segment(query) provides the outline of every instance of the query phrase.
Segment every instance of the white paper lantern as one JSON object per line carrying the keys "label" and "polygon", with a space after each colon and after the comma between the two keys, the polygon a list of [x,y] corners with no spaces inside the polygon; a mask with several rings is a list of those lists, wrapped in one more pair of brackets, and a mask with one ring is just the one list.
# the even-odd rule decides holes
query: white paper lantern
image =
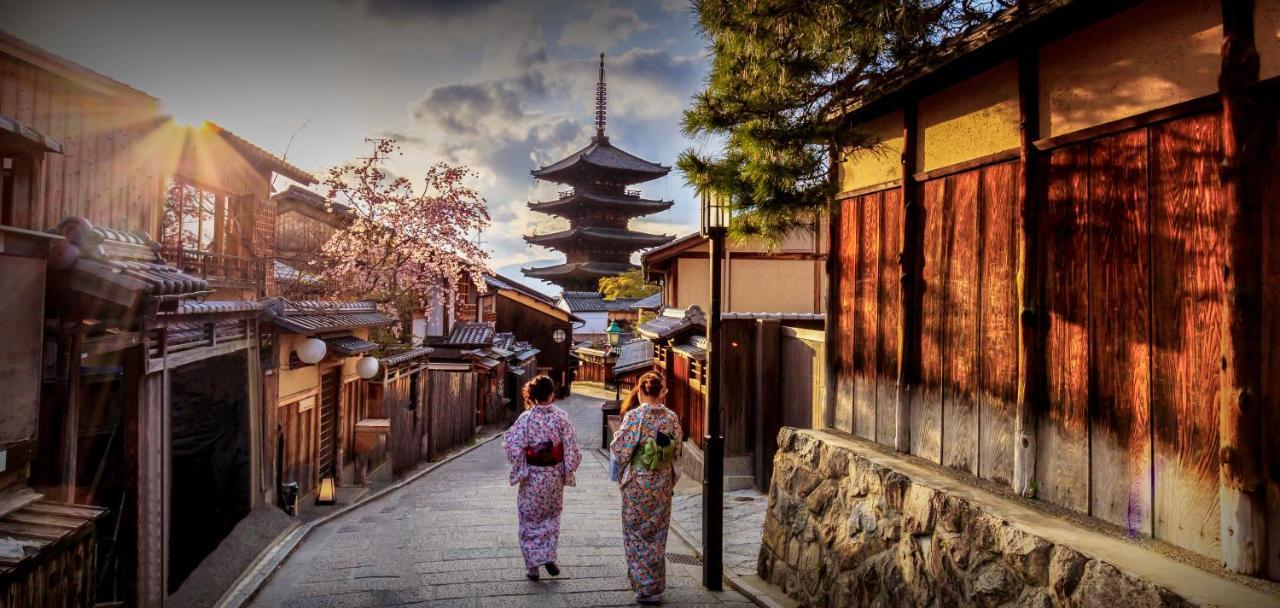
{"label": "white paper lantern", "polygon": [[365,356],[358,361],[356,366],[359,377],[367,380],[374,377],[379,372],[379,359],[369,356]]}
{"label": "white paper lantern", "polygon": [[303,362],[309,364],[314,364],[324,359],[327,352],[327,344],[322,340],[314,338],[310,338],[297,348],[296,352],[299,359]]}

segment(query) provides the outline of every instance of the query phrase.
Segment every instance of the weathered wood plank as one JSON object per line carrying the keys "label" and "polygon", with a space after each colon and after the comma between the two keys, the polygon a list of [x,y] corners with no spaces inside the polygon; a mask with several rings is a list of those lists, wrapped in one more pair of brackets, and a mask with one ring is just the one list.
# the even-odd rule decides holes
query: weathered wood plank
{"label": "weathered wood plank", "polygon": [[1087,145],[1076,145],[1055,152],[1049,157],[1048,190],[1041,238],[1044,248],[1044,311],[1047,326],[1045,340],[1045,410],[1038,422],[1037,469],[1038,497],[1082,513],[1089,507],[1088,487],[1088,325],[1090,312],[1088,298],[1088,185],[1089,149]]}
{"label": "weathered wood plank", "polygon": [[5,55],[0,55],[0,113],[16,117],[17,109],[17,78],[18,62],[15,58]]}
{"label": "weathered wood plank", "polygon": [[[1263,372],[1262,399],[1265,421],[1263,450],[1265,461],[1264,471],[1267,488],[1268,539],[1267,543],[1268,562],[1266,575],[1273,580],[1280,580],[1280,380],[1280,343],[1280,279],[1280,213],[1276,207],[1280,197],[1280,156],[1272,145],[1268,160],[1270,178],[1262,185],[1267,189],[1262,197],[1264,224],[1263,286],[1262,365]],[[1264,107],[1272,122],[1280,120],[1280,105],[1273,99]]]}
{"label": "weathered wood plank", "polygon": [[859,218],[858,227],[858,238],[857,275],[855,297],[854,389],[854,407],[855,411],[854,432],[857,436],[874,441],[876,436],[877,385],[876,368],[879,332],[877,318],[878,297],[877,293],[880,238],[880,211],[884,197],[878,193],[856,199]]}
{"label": "weathered wood plank", "polygon": [[901,291],[898,259],[901,247],[902,213],[901,190],[896,189],[883,192],[881,204],[882,211],[881,242],[878,273],[878,340],[876,361],[877,385],[876,442],[888,446],[894,446],[897,431],[896,392],[896,381],[898,365],[898,351],[897,342],[901,317]]}
{"label": "weathered wood plank", "polygon": [[45,227],[50,228],[67,215],[66,210],[64,190],[66,185],[66,175],[69,162],[65,141],[68,130],[67,83],[61,79],[52,79],[50,83],[49,132],[54,133],[64,147],[64,153],[47,155],[46,209]]}
{"label": "weathered wood plank", "polygon": [[979,268],[982,240],[979,231],[979,170],[947,176],[947,213],[944,219],[945,253],[943,272],[945,284],[945,314],[943,318],[943,414],[942,464],[977,475],[978,470],[978,418],[977,413],[978,361],[977,357],[978,337]]}
{"label": "weathered wood plank", "polygon": [[1220,128],[1215,116],[1205,116],[1158,125],[1151,129],[1152,212],[1153,324],[1153,393],[1155,537],[1213,557],[1219,552],[1218,450],[1214,439],[1218,433],[1219,355],[1221,302],[1224,295],[1221,269],[1223,262],[1223,198],[1217,167],[1220,150]]}
{"label": "weathered wood plank", "polygon": [[942,395],[944,339],[944,321],[946,312],[945,253],[947,182],[945,178],[923,184],[921,197],[923,218],[922,258],[920,287],[921,291],[919,384],[913,395],[910,436],[912,454],[937,462],[941,461],[942,428],[943,424]]}
{"label": "weathered wood plank", "polygon": [[1019,232],[1016,208],[1020,201],[1020,187],[1017,179],[1019,160],[985,167],[981,175],[982,227],[980,232],[983,245],[980,281],[981,303],[979,309],[979,472],[980,477],[1004,483],[1011,482],[1013,471],[1014,406],[1016,397],[1017,361],[1011,354],[1017,352],[1018,296],[1016,285],[1016,267]]}
{"label": "weathered wood plank", "polygon": [[1090,208],[1089,259],[1090,310],[1099,312],[1090,317],[1092,391],[1089,412],[1091,478],[1090,513],[1096,517],[1124,527],[1130,534],[1151,534],[1150,391],[1150,253],[1147,192],[1147,130],[1139,129],[1096,141],[1091,145],[1089,201]]}
{"label": "weathered wood plank", "polygon": [[854,357],[855,331],[854,327],[858,240],[857,231],[859,216],[857,211],[860,199],[853,199],[843,202],[839,216],[839,268],[836,342],[833,346],[836,351],[832,358],[836,365],[833,375],[836,381],[832,427],[838,430],[852,433],[854,429]]}

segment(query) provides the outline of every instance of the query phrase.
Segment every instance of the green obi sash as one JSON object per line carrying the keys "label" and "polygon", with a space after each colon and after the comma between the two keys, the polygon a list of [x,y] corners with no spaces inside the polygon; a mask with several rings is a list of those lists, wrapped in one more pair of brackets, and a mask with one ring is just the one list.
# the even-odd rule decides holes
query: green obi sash
{"label": "green obi sash", "polygon": [[672,465],[675,455],[676,446],[672,437],[662,432],[658,432],[655,437],[651,437],[645,440],[641,447],[637,452],[634,459],[635,465],[645,470],[656,471]]}

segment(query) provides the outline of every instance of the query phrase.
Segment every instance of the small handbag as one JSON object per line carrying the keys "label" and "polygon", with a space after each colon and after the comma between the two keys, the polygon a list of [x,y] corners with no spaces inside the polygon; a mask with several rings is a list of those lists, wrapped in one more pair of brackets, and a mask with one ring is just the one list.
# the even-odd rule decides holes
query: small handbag
{"label": "small handbag", "polygon": [[620,482],[622,477],[623,469],[621,465],[613,454],[610,454],[609,463],[609,479],[614,482]]}

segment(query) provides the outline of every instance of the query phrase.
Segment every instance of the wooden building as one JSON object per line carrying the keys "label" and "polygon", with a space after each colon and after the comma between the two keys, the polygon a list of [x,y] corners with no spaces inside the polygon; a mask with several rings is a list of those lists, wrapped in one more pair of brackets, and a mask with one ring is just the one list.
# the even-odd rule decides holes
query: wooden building
{"label": "wooden building", "polygon": [[[356,362],[378,349],[379,345],[368,339],[371,329],[386,326],[396,321],[395,317],[379,311],[372,302],[296,301],[283,306],[275,318],[275,348],[276,428],[272,434],[274,443],[283,440],[285,457],[278,483],[297,482],[303,498],[316,488],[321,478],[332,477],[339,484],[354,484],[364,471],[357,471],[356,429],[361,420],[381,417],[370,414],[369,383],[358,376]],[[308,339],[321,339],[326,345],[324,359],[315,364],[306,364],[296,354]]]}
{"label": "wooden building", "polygon": [[[429,381],[428,360],[431,349],[424,347],[412,347],[387,354],[380,358],[380,371],[371,388],[369,417],[356,426],[357,453],[374,450],[376,443],[382,442],[390,462],[392,475],[402,475],[427,459],[430,449],[428,410]],[[386,436],[381,436],[385,427]]]}
{"label": "wooden building", "polygon": [[486,277],[486,293],[480,297],[481,304],[477,313],[477,320],[493,323],[496,332],[514,334],[517,340],[527,342],[537,351],[538,373],[550,376],[556,383],[561,397],[566,397],[571,389],[573,365],[570,350],[573,344],[575,325],[582,322],[581,318],[556,306],[553,299],[514,280],[494,274]]}
{"label": "wooden building", "polygon": [[944,46],[945,52],[913,61],[865,93],[853,116],[878,146],[871,150],[839,151],[839,192],[832,222],[828,352],[828,410],[823,424],[1001,484],[1045,501],[1225,562],[1229,570],[1280,578],[1280,386],[1275,382],[1280,362],[1280,223],[1276,208],[1277,77],[1280,73],[1280,8],[1274,3],[1169,0],[1140,2],[1027,2]]}
{"label": "wooden building", "polygon": [[[270,290],[272,277],[266,270],[274,245],[274,215],[268,195],[275,174],[310,184],[315,178],[216,125],[182,126],[165,116],[156,98],[0,32],[0,183],[0,226],[32,231],[55,230],[44,316],[32,326],[42,333],[38,349],[27,352],[22,366],[41,380],[38,434],[27,461],[30,487],[49,498],[107,508],[96,544],[96,600],[158,607],[252,507],[271,499],[273,471],[259,440],[267,388],[263,375],[262,305],[252,301]],[[5,302],[2,317],[18,314],[18,302]],[[73,573],[82,566],[64,561],[61,572]]]}
{"label": "wooden building", "polygon": [[[825,265],[827,242],[820,229],[810,233],[794,234],[773,249],[758,239],[727,242],[723,276],[722,310],[727,312],[817,313],[822,311],[825,301]],[[662,304],[667,307],[684,308],[696,305],[705,310],[710,304],[710,284],[709,243],[696,232],[648,251],[641,257],[645,280],[662,285]]]}

